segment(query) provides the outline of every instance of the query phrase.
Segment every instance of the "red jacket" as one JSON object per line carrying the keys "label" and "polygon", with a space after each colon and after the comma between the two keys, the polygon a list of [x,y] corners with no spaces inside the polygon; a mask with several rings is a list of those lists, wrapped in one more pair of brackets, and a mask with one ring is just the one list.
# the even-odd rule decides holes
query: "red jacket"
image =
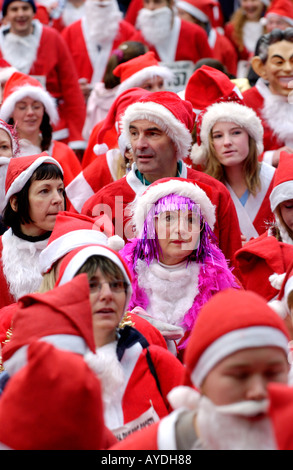
{"label": "red jacket", "polygon": [[[78,20],[65,28],[61,33],[69,49],[74,62],[77,73],[79,78],[86,78],[90,83],[93,73],[93,66],[88,51],[82,28],[82,20]],[[123,42],[129,40],[135,31],[134,26],[121,19],[118,33],[112,45],[112,51],[116,49]]]}
{"label": "red jacket", "polygon": [[[76,141],[83,141],[82,130],[86,114],[85,102],[79,86],[78,79],[71,56],[63,39],[55,29],[47,26],[41,25],[42,31],[36,59],[31,68],[29,74],[39,76],[45,76],[46,80],[46,89],[57,101],[59,115],[60,119],[57,125],[53,128],[54,131],[67,129],[67,141],[71,142]],[[2,51],[0,51],[0,57],[2,57]]]}

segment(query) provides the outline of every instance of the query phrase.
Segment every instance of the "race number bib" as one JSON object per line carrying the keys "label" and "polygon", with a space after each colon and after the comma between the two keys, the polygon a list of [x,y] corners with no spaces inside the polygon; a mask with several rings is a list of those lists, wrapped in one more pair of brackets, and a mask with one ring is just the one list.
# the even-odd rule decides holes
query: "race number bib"
{"label": "race number bib", "polygon": [[126,425],[110,431],[112,432],[118,440],[124,440],[127,436],[156,422],[159,421],[159,417],[152,405],[146,412],[141,415],[136,419],[126,424]]}
{"label": "race number bib", "polygon": [[190,77],[194,71],[195,64],[191,61],[176,61],[174,62],[160,62],[160,64],[168,68],[173,72],[174,76],[172,81],[166,84],[166,90],[171,91],[177,93],[180,91],[184,90]]}

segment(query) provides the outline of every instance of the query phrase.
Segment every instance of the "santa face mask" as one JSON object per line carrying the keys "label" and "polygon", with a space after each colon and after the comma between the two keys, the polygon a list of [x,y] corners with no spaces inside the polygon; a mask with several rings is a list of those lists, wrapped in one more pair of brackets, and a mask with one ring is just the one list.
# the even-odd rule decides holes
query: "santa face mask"
{"label": "santa face mask", "polygon": [[139,12],[137,20],[137,28],[140,29],[143,35],[147,42],[151,44],[156,45],[165,40],[169,35],[172,29],[173,23],[173,10],[166,6],[164,7],[153,10],[142,8]]}

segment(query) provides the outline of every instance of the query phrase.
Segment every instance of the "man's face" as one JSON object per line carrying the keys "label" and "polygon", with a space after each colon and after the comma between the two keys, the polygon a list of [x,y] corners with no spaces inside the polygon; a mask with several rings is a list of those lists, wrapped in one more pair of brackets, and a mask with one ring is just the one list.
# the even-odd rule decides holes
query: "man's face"
{"label": "man's face", "polygon": [[176,176],[177,172],[177,162],[175,146],[171,139],[156,123],[146,120],[138,120],[132,122],[129,129],[130,133],[130,141],[133,152],[133,156],[138,169],[150,183],[162,178]]}
{"label": "man's face", "polygon": [[10,28],[11,32],[17,35],[22,36],[26,36],[32,32],[32,21],[34,16],[34,12],[32,6],[28,3],[21,1],[14,1],[9,5],[7,9],[7,13],[5,18],[10,24]]}
{"label": "man's face", "polygon": [[242,350],[231,355],[224,359],[208,374],[201,387],[202,394],[206,396],[216,405],[226,405],[239,402],[248,401],[261,401],[267,399],[268,394],[267,390],[267,386],[269,382],[287,383],[288,379],[288,361],[284,353],[281,349],[270,347],[261,347]]}
{"label": "man's face", "polygon": [[293,81],[293,43],[283,40],[271,45],[268,50],[268,57],[266,62],[263,66],[262,78],[269,81],[269,88],[272,93],[277,95],[288,96],[291,91],[292,93],[292,85],[288,85]]}
{"label": "man's face", "polygon": [[170,6],[172,2],[167,0],[144,0],[143,4],[144,6],[144,8],[151,10],[160,9],[158,8],[166,7]]}

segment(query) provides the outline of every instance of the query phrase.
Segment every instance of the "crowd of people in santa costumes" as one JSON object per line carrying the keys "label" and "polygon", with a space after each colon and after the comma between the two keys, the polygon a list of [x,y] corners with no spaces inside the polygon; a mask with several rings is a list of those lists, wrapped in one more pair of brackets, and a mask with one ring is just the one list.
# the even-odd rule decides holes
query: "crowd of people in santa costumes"
{"label": "crowd of people in santa costumes", "polygon": [[291,425],[293,386],[293,158],[291,92],[293,85],[293,0],[240,0],[228,5],[224,0],[128,0],[62,0],[2,0],[0,32],[0,408],[0,449],[17,450],[174,450],[288,450],[293,448]]}

